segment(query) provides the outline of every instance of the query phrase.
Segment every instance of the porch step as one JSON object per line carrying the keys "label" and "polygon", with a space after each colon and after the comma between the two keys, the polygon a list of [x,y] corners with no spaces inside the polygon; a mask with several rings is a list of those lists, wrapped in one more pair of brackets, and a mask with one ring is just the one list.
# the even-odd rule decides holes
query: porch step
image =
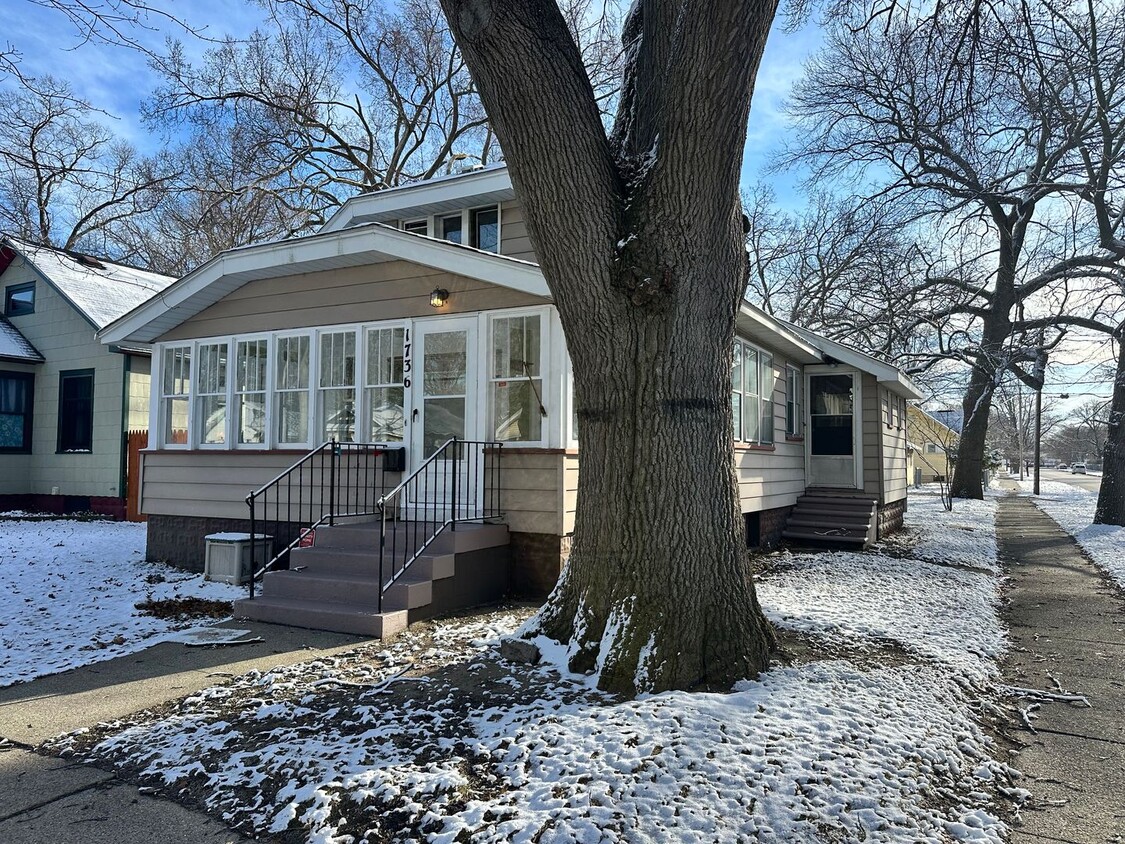
{"label": "porch step", "polygon": [[839,495],[823,489],[815,489],[799,497],[782,533],[783,538],[799,543],[812,543],[818,545],[833,545],[849,547],[866,547],[875,541],[878,507],[876,498],[856,492],[842,491]]}
{"label": "porch step", "polygon": [[244,599],[235,602],[235,617],[290,626],[384,638],[404,630],[408,622],[408,610],[401,609],[380,613],[366,606],[263,595],[252,600]]}
{"label": "porch step", "polygon": [[[505,552],[510,539],[506,525],[458,523],[456,531],[446,528],[382,595],[383,613],[378,612],[380,583],[409,558],[423,527],[407,522],[390,523],[382,579],[379,572],[380,524],[368,522],[318,527],[313,546],[293,549],[289,556],[289,570],[270,571],[263,577],[260,597],[235,602],[235,617],[333,631],[382,637],[404,630],[411,618],[422,618],[455,604],[457,595],[480,594],[457,579],[457,555],[490,549]],[[506,563],[503,575],[496,597],[502,594],[506,580]],[[444,583],[439,597],[435,601],[435,583]]]}

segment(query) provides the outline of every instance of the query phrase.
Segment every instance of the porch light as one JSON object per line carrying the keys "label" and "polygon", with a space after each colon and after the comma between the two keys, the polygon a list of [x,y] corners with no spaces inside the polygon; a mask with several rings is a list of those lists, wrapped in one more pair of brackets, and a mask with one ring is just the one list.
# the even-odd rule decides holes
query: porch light
{"label": "porch light", "polygon": [[449,297],[449,291],[440,287],[434,289],[431,294],[430,301],[430,305],[435,308],[440,308],[445,305]]}

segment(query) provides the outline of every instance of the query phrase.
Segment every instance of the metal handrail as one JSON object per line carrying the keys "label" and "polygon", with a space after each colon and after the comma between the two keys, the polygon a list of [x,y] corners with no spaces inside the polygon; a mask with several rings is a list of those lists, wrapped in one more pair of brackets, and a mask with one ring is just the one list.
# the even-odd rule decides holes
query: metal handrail
{"label": "metal handrail", "polygon": [[[384,443],[362,443],[340,442],[333,439],[312,450],[270,481],[247,495],[246,502],[250,510],[251,566],[249,597],[254,599],[254,583],[318,527],[327,524],[332,525],[338,517],[373,516],[379,513],[378,504],[386,479],[385,454],[396,446]],[[268,559],[258,566],[258,523],[268,526],[261,534],[272,541]],[[273,520],[265,518],[272,503],[275,515]],[[346,483],[340,484],[341,468],[345,474]],[[262,519],[257,515],[259,502],[262,507]],[[269,522],[273,524],[272,533],[267,534]],[[324,456],[328,459],[317,462],[316,458]],[[279,515],[284,507],[285,517]]]}
{"label": "metal handrail", "polygon": [[[458,522],[479,521],[500,517],[499,498],[500,442],[488,441],[470,441],[452,437],[443,444],[415,470],[392,490],[380,497],[377,505],[380,512],[378,612],[383,612],[383,595],[409,568],[448,526],[454,532]],[[476,471],[475,483],[482,489],[472,513],[461,514],[462,503],[460,494],[462,451],[466,449],[479,453],[479,466],[474,452],[472,462],[466,465],[466,482],[474,486],[474,467]],[[401,566],[398,559],[398,531],[394,531],[390,553],[391,570],[389,576],[386,567],[388,556],[388,512],[396,522],[396,516],[405,506],[412,516],[400,521],[409,526],[411,543],[403,536]],[[440,481],[443,492],[448,487],[450,495],[439,500],[432,495],[435,481]],[[407,496],[406,492],[420,488],[431,493],[430,500],[418,501],[418,495]],[[488,465],[489,457],[492,461],[491,472]],[[491,474],[491,487],[487,482]]]}

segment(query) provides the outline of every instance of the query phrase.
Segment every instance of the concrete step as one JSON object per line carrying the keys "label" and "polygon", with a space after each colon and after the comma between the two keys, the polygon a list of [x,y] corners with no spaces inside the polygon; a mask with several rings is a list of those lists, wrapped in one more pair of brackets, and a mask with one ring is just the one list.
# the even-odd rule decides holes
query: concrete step
{"label": "concrete step", "polygon": [[[426,550],[436,554],[458,553],[506,545],[509,541],[508,527],[504,524],[458,523],[455,528],[446,526]],[[345,550],[366,549],[378,550],[380,538],[380,526],[378,522],[319,527],[316,531],[314,547]],[[393,548],[397,553],[412,552],[414,548],[425,542],[434,528],[433,523],[417,522],[387,522],[386,548]]]}
{"label": "concrete step", "polygon": [[796,518],[828,522],[843,521],[861,524],[869,524],[874,522],[875,514],[864,511],[832,510],[817,508],[796,507],[791,511],[790,518]]}
{"label": "concrete step", "polygon": [[805,515],[794,512],[786,522],[787,527],[805,527],[823,529],[841,528],[849,530],[866,532],[871,526],[870,521],[860,521],[819,516]]}
{"label": "concrete step", "polygon": [[359,577],[330,573],[319,573],[311,571],[291,571],[269,571],[262,580],[261,591],[263,596],[315,602],[327,602],[358,605],[370,609],[378,606],[379,586],[377,577]]}
{"label": "concrete step", "polygon": [[[290,554],[289,567],[291,572],[299,570],[320,574],[334,574],[344,577],[363,577],[378,579],[379,571],[379,553],[375,551],[328,547],[296,548]],[[453,577],[455,569],[455,555],[451,553],[437,554],[423,553],[410,565],[410,571],[419,577],[437,580]],[[401,551],[395,556],[389,550],[384,560],[384,576],[389,577],[393,571],[400,567],[405,559]]]}
{"label": "concrete step", "polygon": [[379,613],[369,608],[351,604],[303,601],[287,598],[262,596],[254,599],[244,599],[234,602],[234,618],[246,619],[291,626],[384,638],[406,629],[408,614],[407,610],[396,610]]}
{"label": "concrete step", "polygon": [[796,503],[798,506],[802,505],[832,508],[838,508],[864,510],[874,510],[878,506],[874,499],[842,498],[836,498],[821,496],[811,496],[805,495],[798,498]]}

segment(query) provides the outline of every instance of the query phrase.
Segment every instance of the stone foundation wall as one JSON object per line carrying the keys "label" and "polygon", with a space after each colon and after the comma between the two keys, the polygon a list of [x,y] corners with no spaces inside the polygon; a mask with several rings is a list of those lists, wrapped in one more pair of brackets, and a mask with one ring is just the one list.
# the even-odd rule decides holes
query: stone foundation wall
{"label": "stone foundation wall", "polygon": [[907,499],[903,498],[897,501],[888,503],[879,508],[878,515],[878,538],[893,533],[902,528],[905,514],[907,510]]}
{"label": "stone foundation wall", "polygon": [[249,520],[200,517],[157,515],[148,515],[146,560],[164,562],[192,572],[203,572],[205,559],[205,537],[213,533],[230,532],[249,533]]}
{"label": "stone foundation wall", "polygon": [[512,563],[510,583],[511,587],[511,597],[521,600],[542,600],[550,593],[558,579],[571,549],[571,537],[547,534],[512,532],[510,536],[511,557]]}

